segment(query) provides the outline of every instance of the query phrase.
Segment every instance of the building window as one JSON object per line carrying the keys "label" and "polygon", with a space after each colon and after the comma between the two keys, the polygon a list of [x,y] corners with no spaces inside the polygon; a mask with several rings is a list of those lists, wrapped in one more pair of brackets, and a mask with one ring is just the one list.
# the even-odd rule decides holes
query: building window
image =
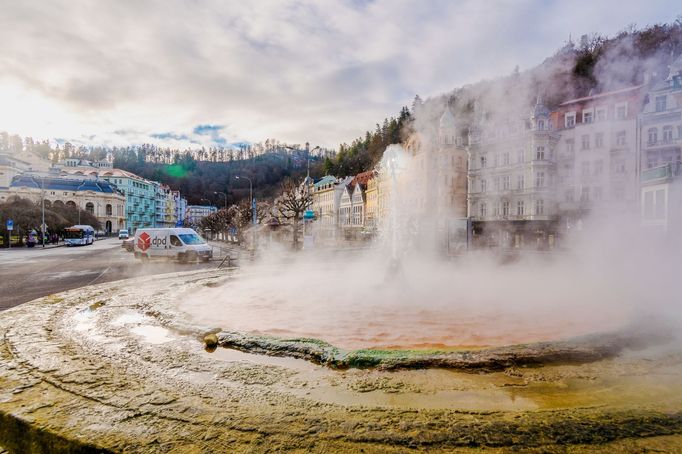
{"label": "building window", "polygon": [[627,104],[621,104],[616,106],[615,113],[616,119],[621,120],[622,120],[626,119],[627,113]]}
{"label": "building window", "polygon": [[595,147],[598,148],[602,148],[604,144],[604,134],[600,132],[601,133],[596,133],[595,138]]}
{"label": "building window", "polygon": [[94,214],[94,204],[91,202],[87,202],[85,208],[89,213]]}
{"label": "building window", "polygon": [[582,135],[581,140],[582,146],[582,150],[586,150],[590,148],[590,140],[589,135]]}
{"label": "building window", "polygon": [[626,131],[618,131],[616,134],[616,145],[620,147],[622,147],[626,145]]}
{"label": "building window", "polygon": [[508,191],[506,190],[510,190],[510,176],[508,175],[504,175],[502,178],[503,190]]}
{"label": "building window", "polygon": [[545,124],[544,120],[539,120],[538,123],[538,130],[544,130],[545,128]]}
{"label": "building window", "polygon": [[618,174],[624,174],[626,171],[626,166],[624,161],[617,161],[615,167],[615,172]]}
{"label": "building window", "polygon": [[107,216],[111,216],[112,214],[112,206],[111,204],[107,204],[105,208],[105,211]]}
{"label": "building window", "polygon": [[543,215],[544,213],[544,201],[541,199],[535,201],[535,214],[538,215]]}
{"label": "building window", "polygon": [[568,139],[565,144],[567,153],[568,152],[571,153],[574,151],[574,140],[572,139]]}
{"label": "building window", "polygon": [[596,111],[596,121],[605,121],[607,116],[606,114],[607,112],[605,107],[601,108],[598,108]]}
{"label": "building window", "polygon": [[590,191],[589,187],[583,187],[581,191],[580,201],[583,202],[588,202],[590,199]]}
{"label": "building window", "polygon": [[581,172],[582,176],[589,176],[590,170],[590,166],[589,162],[583,162],[581,166]]}
{"label": "building window", "polygon": [[666,110],[666,96],[657,96],[655,99],[655,106],[656,112],[661,112]]}
{"label": "building window", "polygon": [[524,175],[518,175],[517,178],[517,189],[519,190],[523,190],[525,185],[524,182]]}
{"label": "building window", "polygon": [[662,136],[664,144],[665,143],[671,143],[673,139],[673,130],[672,126],[663,126]]}
{"label": "building window", "polygon": [[594,115],[592,111],[583,111],[583,123],[587,124],[593,122],[593,115]]}
{"label": "building window", "polygon": [[545,147],[543,146],[538,146],[536,149],[536,160],[544,160],[545,158]]}
{"label": "building window", "polygon": [[485,156],[481,156],[480,158],[481,168],[486,168],[487,166],[487,157]]}
{"label": "building window", "polygon": [[487,190],[487,180],[485,179],[481,179],[480,186],[481,188],[481,192],[486,192]]}
{"label": "building window", "polygon": [[594,164],[594,175],[601,175],[603,172],[603,160],[596,160]]}
{"label": "building window", "polygon": [[575,120],[576,116],[575,112],[570,112],[572,113],[567,113],[565,117],[565,127],[567,128],[571,128],[575,126]]}
{"label": "building window", "polygon": [[506,217],[507,216],[509,215],[509,201],[505,200],[502,203],[502,215]]}
{"label": "building window", "polygon": [[537,172],[536,175],[535,182],[535,186],[539,188],[542,187],[544,187],[545,183],[545,173],[543,172]]}
{"label": "building window", "polygon": [[517,202],[517,215],[520,216],[524,215],[524,201],[520,200],[518,201]]}
{"label": "building window", "polygon": [[594,200],[598,201],[602,199],[602,188],[600,187],[595,187],[594,190]]}
{"label": "building window", "polygon": [[505,152],[503,155],[503,165],[508,166],[510,163],[510,154],[509,152]]}
{"label": "building window", "polygon": [[481,218],[485,218],[487,215],[487,203],[485,202],[481,202],[480,207],[480,216]]}
{"label": "building window", "polygon": [[657,140],[657,135],[658,131],[657,128],[650,128],[648,131],[648,143],[649,145],[656,144]]}

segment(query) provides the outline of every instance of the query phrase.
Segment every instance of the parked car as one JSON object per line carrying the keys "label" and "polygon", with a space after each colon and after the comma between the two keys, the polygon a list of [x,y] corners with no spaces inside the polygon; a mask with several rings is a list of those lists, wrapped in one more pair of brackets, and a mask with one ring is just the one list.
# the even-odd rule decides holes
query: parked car
{"label": "parked car", "polygon": [[126,229],[120,229],[118,235],[119,240],[124,240],[129,238],[129,231]]}
{"label": "parked car", "polygon": [[128,238],[123,240],[122,244],[122,248],[123,248],[128,252],[134,252],[134,238]]}

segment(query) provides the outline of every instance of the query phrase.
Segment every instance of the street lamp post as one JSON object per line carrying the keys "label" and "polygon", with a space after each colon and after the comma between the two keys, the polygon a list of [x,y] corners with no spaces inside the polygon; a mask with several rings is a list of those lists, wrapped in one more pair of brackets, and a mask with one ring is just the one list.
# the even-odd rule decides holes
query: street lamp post
{"label": "street lamp post", "polygon": [[236,179],[248,179],[250,186],[250,200],[252,215],[252,247],[255,252],[255,246],[256,236],[255,232],[256,216],[256,203],[253,197],[253,185],[252,181],[249,177],[243,176],[235,176]]}
{"label": "street lamp post", "polygon": [[214,191],[214,195],[221,194],[224,196],[224,208],[227,208],[227,194],[224,192],[217,191],[219,192]]}
{"label": "street lamp post", "polygon": [[255,201],[253,198],[253,186],[252,181],[249,177],[243,176],[235,176],[236,179],[246,179],[249,181],[250,185],[250,201],[252,213],[252,224],[256,225],[256,218]]}
{"label": "street lamp post", "polygon": [[41,229],[42,234],[41,236],[42,246],[44,249],[45,245],[45,205],[44,203],[45,199],[44,180],[44,176],[41,176],[41,190],[42,218]]}

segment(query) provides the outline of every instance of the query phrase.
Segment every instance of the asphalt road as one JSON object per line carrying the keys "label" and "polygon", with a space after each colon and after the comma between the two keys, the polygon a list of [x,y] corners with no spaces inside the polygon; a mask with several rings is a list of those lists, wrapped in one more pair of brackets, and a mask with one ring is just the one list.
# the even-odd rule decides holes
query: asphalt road
{"label": "asphalt road", "polygon": [[143,263],[121,248],[121,241],[113,238],[98,241],[89,246],[48,248],[44,249],[37,247],[30,249],[24,247],[10,250],[4,249],[0,250],[0,311],[51,294],[88,285],[147,275],[204,268],[212,268],[217,266],[218,262],[181,264],[176,262],[167,261]]}

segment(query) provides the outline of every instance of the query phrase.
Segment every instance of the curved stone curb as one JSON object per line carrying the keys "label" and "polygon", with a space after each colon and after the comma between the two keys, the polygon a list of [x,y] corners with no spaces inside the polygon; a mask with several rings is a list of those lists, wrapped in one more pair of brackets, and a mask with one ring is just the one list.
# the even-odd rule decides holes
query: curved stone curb
{"label": "curved stone curb", "polygon": [[[299,371],[276,364],[217,358],[204,352],[195,334],[202,328],[186,325],[172,309],[175,296],[223,278],[224,274],[208,272],[148,277],[78,289],[31,302],[0,314],[0,445],[12,452],[124,452],[128,453],[257,452],[267,451],[401,453],[412,449],[446,452],[483,448],[514,449],[520,447],[546,451],[565,450],[564,445],[589,445],[585,452],[618,451],[621,443],[647,443],[643,437],[672,436],[682,445],[682,413],[682,405],[661,400],[642,406],[627,404],[611,408],[597,405],[546,410],[509,410],[473,411],[456,408],[429,408],[333,402],[320,395],[307,395],[310,390],[334,387],[348,391],[354,379],[379,383],[396,379],[402,372],[353,370],[341,371],[319,368],[330,380],[322,385]],[[321,361],[349,361],[350,355],[311,339],[287,341],[303,356],[314,356]],[[163,329],[179,326],[188,334],[174,332],[167,342],[148,342],[122,322],[122,316]],[[636,373],[642,374],[668,363],[668,356],[655,363],[636,364]],[[614,347],[622,348],[627,341],[611,337]],[[627,365],[615,374],[633,372]],[[544,360],[557,358],[546,350]],[[542,375],[543,380],[558,380],[550,375]],[[542,374],[542,370],[524,371],[528,374]],[[380,367],[390,367],[387,360]]]}

